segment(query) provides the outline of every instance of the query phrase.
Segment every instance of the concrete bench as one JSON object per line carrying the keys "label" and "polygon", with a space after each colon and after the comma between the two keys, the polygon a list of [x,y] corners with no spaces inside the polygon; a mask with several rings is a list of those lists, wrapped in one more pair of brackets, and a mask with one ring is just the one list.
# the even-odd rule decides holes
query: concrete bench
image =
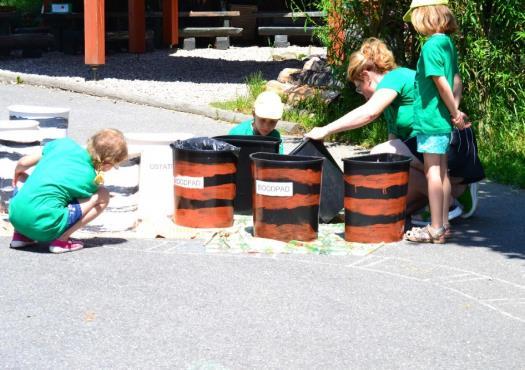
{"label": "concrete bench", "polygon": [[178,17],[185,18],[223,18],[223,26],[219,27],[185,27],[180,30],[180,36],[184,38],[183,43],[183,48],[186,50],[191,50],[195,48],[196,44],[196,37],[216,37],[215,46],[218,49],[228,49],[230,45],[229,37],[234,36],[238,36],[242,34],[243,29],[236,27],[230,27],[230,18],[240,16],[240,11],[230,11],[222,10],[220,11],[196,11],[180,12]]}
{"label": "concrete bench", "polygon": [[316,19],[321,19],[326,17],[325,12],[315,11],[306,11],[304,12],[258,12],[254,13],[256,18],[264,20],[270,20],[270,23],[287,23],[286,25],[280,24],[269,24],[261,25],[257,28],[259,36],[275,36],[274,42],[274,46],[279,47],[286,47],[290,45],[288,41],[288,36],[312,36],[316,28],[312,26],[297,26],[293,25],[296,20]]}

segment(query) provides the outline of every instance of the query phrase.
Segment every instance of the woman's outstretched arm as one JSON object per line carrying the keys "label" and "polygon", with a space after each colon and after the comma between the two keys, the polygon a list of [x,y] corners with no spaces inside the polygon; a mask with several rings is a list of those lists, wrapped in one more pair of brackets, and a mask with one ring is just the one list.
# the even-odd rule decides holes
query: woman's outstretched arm
{"label": "woman's outstretched arm", "polygon": [[368,101],[340,118],[323,127],[317,127],[305,134],[305,137],[316,140],[321,140],[328,136],[342,131],[351,130],[361,127],[377,119],[382,113],[394,100],[398,95],[396,91],[389,89],[381,89],[376,91]]}

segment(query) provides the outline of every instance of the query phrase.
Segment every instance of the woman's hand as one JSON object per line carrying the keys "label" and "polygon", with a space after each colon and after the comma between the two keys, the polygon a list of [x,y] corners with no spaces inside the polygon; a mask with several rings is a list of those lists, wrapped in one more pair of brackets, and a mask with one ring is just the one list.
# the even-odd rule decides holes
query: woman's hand
{"label": "woman's hand", "polygon": [[323,140],[328,134],[328,133],[325,127],[315,127],[309,132],[304,135],[307,138],[309,138],[313,140]]}

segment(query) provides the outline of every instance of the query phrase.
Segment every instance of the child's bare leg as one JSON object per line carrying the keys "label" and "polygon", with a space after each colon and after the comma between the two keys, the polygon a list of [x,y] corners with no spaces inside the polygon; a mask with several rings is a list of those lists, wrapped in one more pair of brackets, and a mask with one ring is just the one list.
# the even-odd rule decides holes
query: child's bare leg
{"label": "child's bare leg", "polygon": [[445,154],[440,156],[441,157],[440,161],[441,177],[443,185],[443,225],[448,225],[449,223],[448,217],[449,209],[452,200],[451,197],[451,184],[450,179],[448,175],[447,160],[447,155]]}
{"label": "child's bare leg", "polygon": [[82,217],[64,233],[58,239],[63,241],[67,241],[74,232],[86,225],[102,213],[105,209],[109,203],[110,196],[108,190],[101,186],[98,191],[89,198],[83,199],[78,199],[82,212]]}
{"label": "child's bare leg", "polygon": [[428,186],[428,194],[431,217],[431,227],[436,230],[441,228],[443,225],[443,204],[444,200],[443,185],[441,174],[441,167],[440,169],[442,155],[428,153],[424,153],[424,163]]}

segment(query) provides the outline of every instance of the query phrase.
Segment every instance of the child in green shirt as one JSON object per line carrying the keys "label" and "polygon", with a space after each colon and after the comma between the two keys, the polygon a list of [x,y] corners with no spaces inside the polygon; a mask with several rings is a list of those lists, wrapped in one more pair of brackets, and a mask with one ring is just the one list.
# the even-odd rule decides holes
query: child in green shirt
{"label": "child in green shirt", "polygon": [[[284,106],[279,95],[276,92],[266,91],[257,96],[253,109],[253,119],[246,120],[240,123],[229,131],[229,135],[257,135],[268,136],[281,139],[280,133],[275,128],[278,121],[282,118]],[[283,145],[281,140],[280,149],[280,153],[283,154]]]}
{"label": "child in green shirt", "polygon": [[449,35],[458,29],[454,16],[447,6],[449,0],[414,0],[403,20],[412,22],[417,32],[428,37],[422,48],[416,71],[414,101],[414,131],[417,136],[418,152],[423,153],[425,174],[427,178],[431,223],[427,228],[414,228],[406,233],[406,238],[413,242],[444,243],[448,226],[448,209],[450,201],[451,186],[447,171],[447,153],[451,139],[452,124],[461,129],[470,126],[465,121],[466,115],[458,109],[461,96],[461,80],[458,73],[457,51]]}
{"label": "child in green shirt", "polygon": [[[89,139],[86,150],[69,138],[53,140],[45,145],[41,154],[24,156],[17,163],[13,180],[16,192],[9,206],[9,218],[15,230],[10,246],[14,248],[26,247],[34,244],[38,241],[51,241],[49,249],[53,253],[61,253],[80,249],[84,246],[81,241],[69,238],[74,232],[84,226],[102,213],[109,203],[109,192],[102,186],[103,180],[102,173],[111,169],[127,158],[127,145],[122,133],[114,129],[103,129]],[[27,176],[26,171],[35,166],[31,175]]]}

